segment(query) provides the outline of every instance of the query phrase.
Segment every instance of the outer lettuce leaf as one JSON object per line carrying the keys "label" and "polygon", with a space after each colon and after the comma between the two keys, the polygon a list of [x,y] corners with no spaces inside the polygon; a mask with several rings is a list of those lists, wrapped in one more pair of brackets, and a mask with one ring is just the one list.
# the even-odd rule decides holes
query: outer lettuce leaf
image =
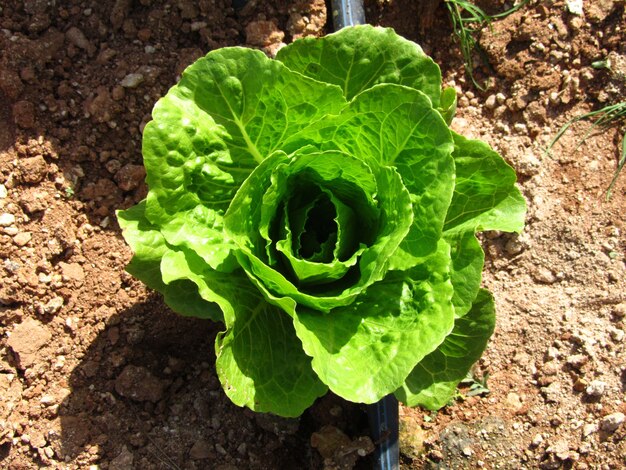
{"label": "outer lettuce leaf", "polygon": [[452,329],[454,321],[454,310],[451,303],[452,289],[448,274],[450,261],[448,245],[442,241],[438,251],[423,263],[409,271],[389,273],[385,279],[371,286],[349,306],[335,309],[328,316],[307,308],[298,308],[294,321],[296,331],[307,354],[313,357],[312,367],[320,378],[335,393],[346,399],[357,402],[372,403],[397,389],[417,363],[439,346]]}
{"label": "outer lettuce leaf", "polygon": [[448,210],[444,228],[445,232],[499,230],[518,233],[523,228],[526,209],[525,201],[520,192],[515,186],[516,178],[515,171],[503,160],[501,156],[485,143],[477,140],[470,140],[453,132],[454,142],[453,156],[456,167],[456,180],[453,199]]}
{"label": "outer lettuce leaf", "polygon": [[444,237],[452,247],[452,281],[455,288],[454,301],[457,316],[462,316],[469,310],[477,294],[481,281],[484,262],[484,254],[475,236],[475,232],[487,230],[519,231],[523,228],[526,209],[525,200],[515,185],[516,177],[514,170],[503,160],[501,156],[482,141],[469,140],[453,132],[455,146],[453,154],[456,168],[456,183],[452,200],[446,216],[446,222],[444,228]]}
{"label": "outer lettuce leaf", "polygon": [[433,410],[438,409],[447,404],[454,395],[458,384],[464,379],[474,363],[480,358],[495,327],[495,311],[493,298],[488,291],[481,289],[470,311],[463,318],[457,318],[454,324],[454,328],[437,350],[425,357],[410,374],[405,383],[395,394],[399,399],[408,406],[421,406]]}
{"label": "outer lettuce leaf", "polygon": [[141,280],[149,287],[163,293],[166,304],[181,315],[210,319],[216,321],[223,321],[222,311],[209,298],[204,298],[200,295],[197,284],[182,275],[178,280],[167,279],[167,275],[162,274],[161,265],[164,258],[176,254],[176,248],[168,245],[158,229],[149,222],[145,216],[145,202],[141,202],[135,206],[124,211],[118,211],[117,216],[125,238],[133,250],[134,255],[126,269],[131,274]]}
{"label": "outer lettuce leaf", "polygon": [[403,38],[390,29],[364,25],[351,28],[345,28],[336,33],[320,38],[304,38],[281,49],[277,55],[277,60],[282,61],[291,69],[314,79],[340,86],[346,99],[350,99],[375,85],[383,83],[401,84],[424,92],[430,99],[434,107],[438,107],[441,91],[441,74],[438,66],[423,51],[420,46]]}
{"label": "outer lettuce leaf", "polygon": [[346,103],[339,87],[307,78],[286,68],[281,62],[267,58],[262,52],[250,49],[234,47],[213,51],[187,68],[176,89],[180,95],[193,102],[203,111],[226,129],[229,135],[228,145],[233,161],[245,167],[258,163],[275,150],[280,148],[286,137],[308,125],[338,111]]}
{"label": "outer lettuce leaf", "polygon": [[227,329],[216,337],[217,371],[226,393],[234,403],[240,406],[247,406],[255,411],[276,413],[285,416],[298,416],[327,390],[312,370],[309,359],[304,353],[301,345],[294,333],[290,318],[279,309],[267,303],[246,277],[242,271],[226,274],[211,270],[195,253],[184,251],[169,251],[162,259],[161,265],[165,280],[169,283],[178,279],[189,279],[197,285],[200,295],[207,301],[217,303],[224,313],[224,319]]}

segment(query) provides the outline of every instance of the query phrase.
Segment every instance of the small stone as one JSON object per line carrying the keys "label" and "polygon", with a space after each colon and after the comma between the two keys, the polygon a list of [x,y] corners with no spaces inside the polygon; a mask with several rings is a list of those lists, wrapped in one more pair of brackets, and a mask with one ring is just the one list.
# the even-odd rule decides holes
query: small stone
{"label": "small stone", "polygon": [[28,190],[23,193],[18,201],[21,208],[28,214],[33,214],[40,211],[45,210],[48,204],[48,193],[35,189],[31,190]]}
{"label": "small stone", "polygon": [[111,97],[114,101],[118,101],[122,100],[125,96],[125,88],[119,85],[117,85],[112,89],[111,93]]}
{"label": "small stone", "polygon": [[345,433],[336,427],[331,425],[324,425],[320,430],[312,434],[310,440],[311,446],[317,450],[323,458],[332,458],[338,450],[349,445],[351,440]]}
{"label": "small stone", "polygon": [[64,281],[74,281],[80,284],[84,281],[85,276],[84,271],[81,265],[77,263],[70,263],[60,262],[59,266],[61,270],[62,277]]}
{"label": "small stone", "polygon": [[48,166],[43,156],[39,155],[34,157],[19,159],[19,166],[21,174],[21,181],[28,184],[35,184],[41,182],[46,176],[48,172]]}
{"label": "small stone", "polygon": [[531,447],[535,448],[540,446],[544,441],[542,434],[538,433],[540,434],[535,435],[531,442]]}
{"label": "small stone", "polygon": [[4,184],[0,184],[0,199],[3,199],[7,197],[8,193],[7,189]]}
{"label": "small stone", "polygon": [[92,45],[81,30],[76,27],[71,27],[65,34],[68,41],[75,46],[91,53],[95,50],[95,46]]}
{"label": "small stone", "polygon": [[560,460],[565,460],[567,455],[569,452],[569,445],[567,441],[563,439],[560,439],[553,444],[549,446],[546,450],[547,453],[556,455]]}
{"label": "small stone", "polygon": [[538,282],[544,284],[553,284],[558,280],[554,274],[551,270],[547,268],[542,266],[538,266],[532,273],[532,277]]}
{"label": "small stone", "polygon": [[615,317],[619,319],[626,317],[626,303],[622,303],[615,306],[612,312]]}
{"label": "small stone", "polygon": [[129,191],[137,188],[143,181],[146,175],[144,165],[139,165],[127,164],[120,168],[120,170],[116,173],[114,178],[118,185],[118,187],[124,191]]}
{"label": "small stone", "polygon": [[28,244],[32,238],[32,234],[29,232],[20,232],[14,236],[13,241],[17,246],[22,247]]}
{"label": "small stone", "polygon": [[133,468],[133,463],[134,459],[133,455],[125,445],[121,452],[110,462],[109,466],[109,470],[124,470],[128,469]]}
{"label": "small stone", "polygon": [[124,77],[120,83],[121,86],[125,88],[137,88],[144,80],[144,75],[137,73],[130,73]]}
{"label": "small stone", "polygon": [[33,128],[35,124],[35,105],[28,101],[17,101],[13,106],[13,116],[15,124],[22,128],[26,129]]}
{"label": "small stone", "polygon": [[598,425],[594,423],[587,423],[583,426],[582,433],[583,437],[587,437],[594,433],[598,431]]}
{"label": "small stone", "polygon": [[215,447],[216,450],[219,454],[223,455],[227,455],[227,451],[225,449],[221,444],[217,443],[216,442]]}
{"label": "small stone", "polygon": [[210,445],[206,440],[200,439],[193,444],[189,452],[189,457],[193,460],[197,460],[206,459],[212,456],[212,453]]}
{"label": "small stone", "polygon": [[31,318],[27,318],[15,327],[7,341],[7,343],[15,355],[20,369],[25,369],[39,360],[39,352],[50,340],[52,336],[48,329],[39,322]]}
{"label": "small stone", "polygon": [[149,372],[146,368],[132,365],[127,365],[117,378],[115,382],[115,390],[122,396],[140,402],[147,401],[155,403],[162,399],[164,388],[164,384],[157,378]]}
{"label": "small stone", "polygon": [[33,431],[30,437],[30,445],[35,448],[43,448],[47,445],[47,441],[43,433],[42,433],[38,431]]}
{"label": "small stone", "polygon": [[485,103],[485,107],[489,109],[495,109],[495,108],[497,105],[497,100],[496,95],[491,95],[486,99]]}
{"label": "small stone", "polygon": [[544,374],[548,376],[552,376],[557,375],[560,369],[560,365],[557,362],[551,361],[545,364],[542,368],[543,375]]}
{"label": "small stone", "polygon": [[64,304],[64,300],[63,297],[58,296],[53,298],[46,303],[43,308],[43,312],[46,314],[56,314],[61,308]]}
{"label": "small stone", "polygon": [[514,410],[518,410],[522,408],[523,404],[521,397],[517,394],[517,393],[511,392],[507,395],[506,400],[507,402]]}
{"label": "small stone", "polygon": [[606,383],[602,381],[598,380],[593,380],[588,385],[585,390],[586,395],[591,398],[597,399],[601,398],[604,394],[606,389]]}
{"label": "small stone", "polygon": [[246,39],[249,45],[265,47],[283,42],[284,34],[273,21],[252,21],[245,27]]}
{"label": "small stone", "polygon": [[9,213],[3,213],[1,214],[0,215],[0,227],[6,227],[10,226],[14,224],[16,219],[14,215]]}
{"label": "small stone", "polygon": [[624,421],[625,421],[626,417],[623,413],[619,412],[615,412],[606,416],[601,420],[600,427],[602,430],[608,433],[612,433],[616,431]]}
{"label": "small stone", "polygon": [[579,16],[583,16],[584,15],[583,6],[583,0],[567,0],[566,5],[568,10],[571,14]]}
{"label": "small stone", "polygon": [[568,365],[576,369],[581,369],[584,365],[588,363],[589,359],[590,358],[586,355],[582,354],[577,354],[569,356],[568,356],[566,360],[567,365]]}
{"label": "small stone", "polygon": [[612,328],[609,330],[609,334],[613,341],[617,343],[621,343],[624,339],[626,335],[626,334],[623,330],[616,328]]}

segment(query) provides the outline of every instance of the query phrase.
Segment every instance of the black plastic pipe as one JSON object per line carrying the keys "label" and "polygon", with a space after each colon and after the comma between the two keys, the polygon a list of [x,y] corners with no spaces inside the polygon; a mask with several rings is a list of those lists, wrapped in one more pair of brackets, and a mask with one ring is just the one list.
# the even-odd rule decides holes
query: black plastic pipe
{"label": "black plastic pipe", "polygon": [[[399,432],[399,405],[397,399],[392,395],[388,395],[376,403],[367,406],[371,437],[375,445],[374,458],[374,470],[399,470],[399,448],[398,444]],[[331,0],[334,30],[337,31],[344,27],[357,25],[366,24],[363,0]]]}
{"label": "black plastic pipe", "polygon": [[[375,445],[374,458],[374,470],[399,470],[399,448],[398,444],[399,432],[399,419],[398,400],[392,395],[388,395],[376,403],[367,406],[371,437]],[[347,26],[366,24],[363,0],[331,0],[333,22],[334,30],[337,31]],[[248,0],[233,0],[233,6],[238,9],[242,8]]]}
{"label": "black plastic pipe", "polygon": [[334,30],[337,31],[344,27],[365,24],[365,14],[362,0],[333,0],[331,1]]}
{"label": "black plastic pipe", "polygon": [[374,459],[374,469],[379,470],[399,470],[399,448],[398,444],[399,430],[399,405],[397,399],[392,395],[388,395],[378,402],[368,406],[368,414],[371,436],[375,444]]}

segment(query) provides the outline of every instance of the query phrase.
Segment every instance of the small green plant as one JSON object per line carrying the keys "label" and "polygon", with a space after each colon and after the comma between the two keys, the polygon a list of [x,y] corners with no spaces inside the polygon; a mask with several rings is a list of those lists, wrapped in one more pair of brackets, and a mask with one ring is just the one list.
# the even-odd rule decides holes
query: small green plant
{"label": "small green plant", "polygon": [[491,26],[492,20],[503,18],[513,13],[521,8],[529,2],[529,0],[524,0],[506,11],[493,15],[489,15],[476,5],[471,2],[463,0],[445,0],[446,7],[448,8],[453,27],[453,31],[458,40],[464,62],[466,72],[471,79],[475,86],[482,90],[484,87],[476,82],[474,75],[474,67],[473,52],[478,51],[481,55],[485,55],[477,41],[476,34],[486,26]]}
{"label": "small green plant", "polygon": [[172,89],[157,104],[143,134],[143,153],[149,191],[144,202],[117,214],[125,238],[135,253],[126,270],[163,294],[167,304],[178,313],[224,322],[226,328],[215,338],[216,369],[225,392],[235,404],[284,416],[297,416],[328,390],[352,402],[373,403],[392,393],[409,406],[421,405],[434,410],[445,405],[474,362],[480,357],[495,326],[494,297],[480,286],[484,255],[475,233],[486,230],[521,231],[526,203],[516,187],[514,170],[484,142],[463,138],[448,127],[456,101],[453,89],[442,91],[440,69],[418,46],[387,29],[359,25],[319,39],[305,38],[281,49],[275,61],[258,51],[237,47],[214,50],[190,66]]}
{"label": "small green plant", "polygon": [[[579,141],[575,150],[577,150],[591,134],[596,128],[605,128],[616,123],[623,122],[626,117],[626,101],[615,104],[606,106],[598,110],[592,111],[575,117],[566,122],[560,129],[548,146],[547,151],[549,152],[556,143],[570,127],[570,126],[579,121],[595,118],[590,127]],[[626,163],[626,131],[622,139],[621,154],[613,177],[607,189],[606,196],[607,200],[610,199],[612,190],[618,178],[621,171]]]}

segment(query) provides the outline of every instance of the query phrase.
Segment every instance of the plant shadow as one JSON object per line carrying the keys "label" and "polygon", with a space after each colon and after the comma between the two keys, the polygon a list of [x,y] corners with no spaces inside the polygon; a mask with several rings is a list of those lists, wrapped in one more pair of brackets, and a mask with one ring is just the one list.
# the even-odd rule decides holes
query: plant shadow
{"label": "plant shadow", "polygon": [[58,440],[49,439],[57,458],[84,467],[107,464],[109,468],[163,468],[171,469],[220,468],[224,470],[238,468],[315,468],[316,457],[310,449],[306,432],[302,430],[301,421],[257,414],[233,405],[222,391],[215,369],[214,339],[221,325],[206,321],[181,317],[171,312],[156,294],[122,312],[109,317],[69,376],[70,393],[59,407],[61,433]]}

